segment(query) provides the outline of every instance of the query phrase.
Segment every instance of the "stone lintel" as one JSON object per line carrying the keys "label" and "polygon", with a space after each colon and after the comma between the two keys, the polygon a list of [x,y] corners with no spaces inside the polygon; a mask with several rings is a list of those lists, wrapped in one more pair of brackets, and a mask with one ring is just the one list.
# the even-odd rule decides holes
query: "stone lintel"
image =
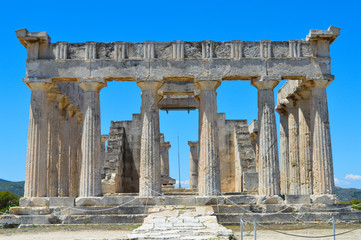
{"label": "stone lintel", "polygon": [[27,44],[30,42],[37,42],[50,43],[50,39],[51,40],[47,32],[27,32],[29,31],[25,28],[22,29],[14,31],[16,32],[16,35],[22,45],[26,48],[27,48]]}

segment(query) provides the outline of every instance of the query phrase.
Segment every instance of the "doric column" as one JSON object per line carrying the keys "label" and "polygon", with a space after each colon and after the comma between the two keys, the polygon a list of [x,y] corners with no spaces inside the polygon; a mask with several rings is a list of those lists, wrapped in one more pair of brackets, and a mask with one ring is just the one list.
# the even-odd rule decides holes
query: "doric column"
{"label": "doric column", "polygon": [[288,119],[289,141],[289,190],[288,195],[300,195],[301,191],[300,176],[300,165],[299,150],[298,139],[299,135],[298,122],[298,107],[296,101],[291,99],[288,108]]}
{"label": "doric column", "polygon": [[63,96],[57,93],[48,93],[49,102],[48,121],[48,128],[47,130],[48,134],[47,157],[47,197],[58,197],[58,171],[59,149],[58,137],[59,133],[59,102]]}
{"label": "doric column", "polygon": [[47,194],[47,140],[47,130],[48,116],[47,112],[49,103],[47,91],[52,87],[52,82],[28,82],[24,81],[31,90],[31,96],[29,120],[27,152],[25,187],[24,197],[45,197]]}
{"label": "doric column", "polygon": [[275,115],[274,110],[275,106],[273,89],[278,84],[280,79],[277,77],[267,76],[251,82],[258,90],[258,112],[259,134],[259,195],[276,195],[280,194],[280,180],[279,171],[278,152],[277,135]]}
{"label": "doric column", "polygon": [[310,93],[309,91],[304,91],[297,93],[303,97],[298,100],[299,112],[298,111],[299,125],[299,145],[300,167],[301,195],[312,195],[312,164],[311,155],[312,151],[311,147],[310,114],[310,101],[309,97]]}
{"label": "doric column", "polygon": [[76,191],[76,196],[79,196],[80,176],[81,169],[82,155],[82,149],[81,144],[82,146],[82,142],[83,120],[82,122],[83,116],[83,112],[79,111],[75,115],[77,119],[77,137],[76,141],[77,147],[77,169],[76,176],[73,177],[76,177],[77,181],[74,182],[73,189],[77,190]]}
{"label": "doric column", "polygon": [[105,143],[107,140],[109,136],[107,135],[101,135],[101,172],[103,175],[104,171],[105,155],[106,150],[105,147]]}
{"label": "doric column", "polygon": [[281,155],[280,153],[281,161],[280,183],[281,191],[281,195],[285,195],[289,194],[289,169],[290,171],[289,162],[289,140],[288,135],[289,137],[288,122],[288,111],[286,107],[282,107],[284,108],[278,109],[278,111],[280,115],[280,147]]}
{"label": "doric column", "polygon": [[171,147],[170,142],[164,142],[164,135],[162,140],[162,136],[161,135],[160,149],[161,167],[161,174],[162,178],[163,176],[167,178],[170,177],[169,174],[169,150]]}
{"label": "doric column", "polygon": [[69,116],[69,107],[71,106],[71,102],[69,101],[68,97],[63,97],[59,104],[59,113],[60,117],[59,122],[59,150],[58,173],[58,197],[69,197],[69,156],[70,144],[69,139],[70,141]]}
{"label": "doric column", "polygon": [[221,81],[213,81],[207,80],[205,81],[198,81],[194,83],[200,90],[199,119],[199,155],[198,178],[198,191],[200,196],[210,196],[219,195],[221,191],[220,178],[219,146],[217,121],[218,119],[217,111],[216,88],[220,85]]}
{"label": "doric column", "polygon": [[142,90],[141,120],[141,130],[140,163],[139,195],[140,196],[155,196],[161,193],[161,175],[160,152],[160,138],[159,121],[158,96],[157,92],[162,83],[158,82],[138,82],[137,84]]}
{"label": "doric column", "polygon": [[83,110],[82,143],[81,146],[82,154],[79,188],[79,197],[99,196],[102,194],[101,183],[101,173],[100,164],[101,146],[100,135],[101,137],[100,120],[100,108],[99,91],[107,84],[101,79],[84,79],[79,82],[79,86],[83,89],[84,93]]}
{"label": "doric column", "polygon": [[78,175],[79,177],[78,170],[79,166],[78,157],[78,125],[77,112],[79,111],[77,107],[73,105],[69,108],[69,127],[70,131],[69,138],[69,170],[70,168],[69,175],[69,196],[72,197],[77,197],[78,193],[78,180],[79,182]]}
{"label": "doric column", "polygon": [[199,142],[197,141],[188,141],[188,145],[190,146],[190,188],[197,189],[198,187],[198,150]]}
{"label": "doric column", "polygon": [[322,194],[335,194],[334,183],[334,179],[332,155],[331,141],[329,119],[327,97],[326,88],[329,84],[329,81],[325,80],[315,80],[311,89],[311,116],[312,138],[312,152],[313,174],[313,194],[317,195]]}

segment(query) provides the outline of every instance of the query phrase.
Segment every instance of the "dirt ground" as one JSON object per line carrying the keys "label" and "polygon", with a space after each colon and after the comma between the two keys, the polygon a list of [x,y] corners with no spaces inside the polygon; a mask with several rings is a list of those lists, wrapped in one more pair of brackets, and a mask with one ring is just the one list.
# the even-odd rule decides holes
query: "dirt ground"
{"label": "dirt ground", "polygon": [[[119,226],[119,225],[85,225],[81,226],[70,226],[48,227],[35,227],[15,229],[0,229],[0,240],[73,240],[77,239],[82,240],[101,240],[108,239],[112,240],[119,239],[126,239],[128,233],[129,233],[140,225]],[[304,236],[302,237],[287,235],[270,230],[266,230],[259,227],[257,229],[257,240],[276,240],[311,239],[315,239],[314,236],[323,236],[332,235],[332,226],[328,225],[324,226],[317,226],[317,228],[306,226],[282,226],[273,225],[265,227],[279,230],[285,233],[290,234]],[[336,236],[336,240],[361,240],[361,225],[338,225],[336,229],[336,234],[358,228],[357,230],[343,235]],[[246,226],[244,230],[243,237],[244,240],[254,240],[253,226]],[[232,229],[236,239],[240,239],[240,227],[238,226],[227,227]],[[319,239],[332,240],[334,237],[324,237]]]}

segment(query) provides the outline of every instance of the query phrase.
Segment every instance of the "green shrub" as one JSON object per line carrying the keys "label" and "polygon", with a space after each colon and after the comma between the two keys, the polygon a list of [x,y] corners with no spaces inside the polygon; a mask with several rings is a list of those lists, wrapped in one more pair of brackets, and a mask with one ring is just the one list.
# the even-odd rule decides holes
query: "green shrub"
{"label": "green shrub", "polygon": [[360,201],[356,199],[353,199],[349,201],[342,201],[339,203],[344,204],[350,204],[355,206],[351,207],[354,209],[361,210],[361,201]]}
{"label": "green shrub", "polygon": [[17,194],[7,191],[1,191],[0,194],[0,212],[5,212],[8,208],[10,200],[14,205],[18,205],[19,203],[19,196]]}

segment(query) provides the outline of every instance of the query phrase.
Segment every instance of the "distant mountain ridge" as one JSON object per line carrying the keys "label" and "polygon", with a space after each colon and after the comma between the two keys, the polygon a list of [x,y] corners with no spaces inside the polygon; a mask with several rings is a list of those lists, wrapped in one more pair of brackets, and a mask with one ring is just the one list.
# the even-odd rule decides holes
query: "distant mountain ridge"
{"label": "distant mountain ridge", "polygon": [[[336,194],[339,198],[340,201],[348,201],[354,199],[360,200],[361,202],[361,189],[349,188],[344,188],[336,187]],[[0,180],[0,191],[9,191],[14,193],[20,196],[24,196],[24,181],[14,182],[9,181],[1,179]]]}
{"label": "distant mountain ridge", "polygon": [[18,195],[19,196],[23,196],[24,194],[24,181],[14,182],[9,181],[1,179],[0,180],[0,191],[9,191],[14,193]]}

